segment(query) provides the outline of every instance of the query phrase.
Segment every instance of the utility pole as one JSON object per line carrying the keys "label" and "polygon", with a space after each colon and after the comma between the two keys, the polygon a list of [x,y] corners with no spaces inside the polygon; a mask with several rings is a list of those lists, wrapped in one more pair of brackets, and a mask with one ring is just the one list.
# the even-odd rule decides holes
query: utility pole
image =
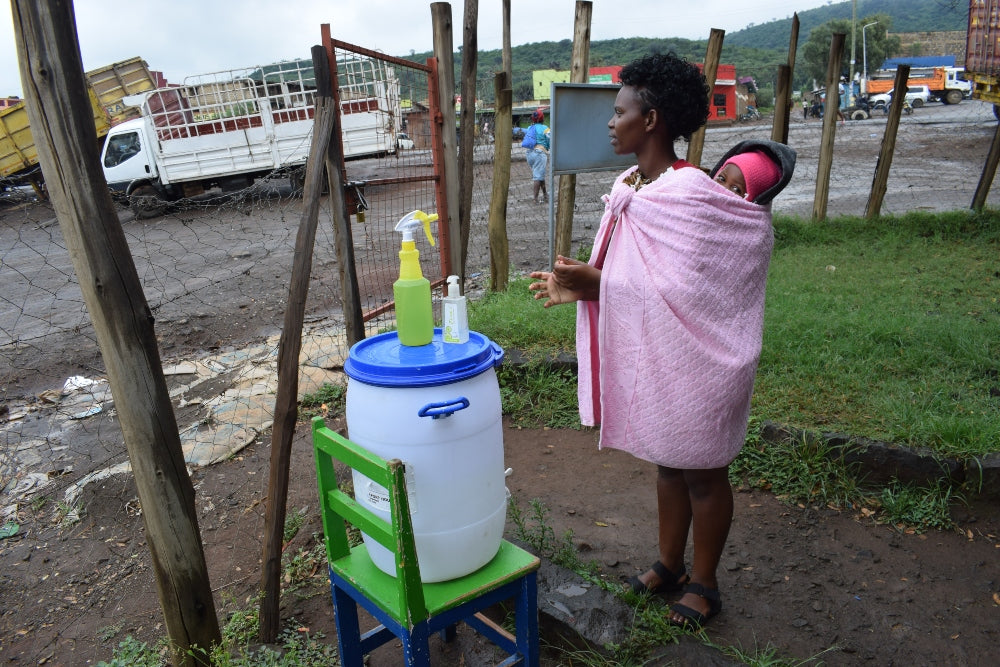
{"label": "utility pole", "polygon": [[847,81],[847,100],[849,103],[854,95],[854,63],[858,61],[855,57],[855,45],[857,41],[858,23],[858,0],[851,0],[851,76]]}
{"label": "utility pole", "polygon": [[848,101],[851,102],[853,96],[854,76],[856,57],[856,29],[857,17],[856,13],[857,5],[857,0],[852,0],[852,29],[851,33],[852,37],[851,45],[850,74],[848,82]]}

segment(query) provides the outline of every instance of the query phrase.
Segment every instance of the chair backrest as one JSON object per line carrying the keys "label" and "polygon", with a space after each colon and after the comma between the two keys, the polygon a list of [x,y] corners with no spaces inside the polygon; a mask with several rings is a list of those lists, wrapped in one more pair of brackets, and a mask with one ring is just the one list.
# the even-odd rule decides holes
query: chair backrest
{"label": "chair backrest", "polygon": [[[396,570],[395,585],[396,608],[385,610],[400,621],[412,623],[426,618],[427,614],[406,490],[404,465],[399,459],[385,460],[372,453],[328,428],[321,417],[315,417],[312,422],[313,440],[322,517],[327,555],[331,564],[351,554],[345,521],[355,526],[394,554]],[[389,496],[391,525],[339,488],[334,461],[339,461],[387,489]]]}

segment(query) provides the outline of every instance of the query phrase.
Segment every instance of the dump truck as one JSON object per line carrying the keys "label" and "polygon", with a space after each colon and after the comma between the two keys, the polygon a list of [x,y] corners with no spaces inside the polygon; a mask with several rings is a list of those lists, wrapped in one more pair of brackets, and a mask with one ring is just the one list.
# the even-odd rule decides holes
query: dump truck
{"label": "dump truck", "polygon": [[1000,0],[970,0],[965,71],[964,77],[973,85],[972,97],[993,104],[994,115],[1000,120],[1000,49]]}
{"label": "dump truck", "polygon": [[[123,100],[127,97],[155,88],[155,83],[147,64],[142,58],[136,57],[86,72],[87,91],[98,139],[102,142],[112,126],[139,116],[139,108],[128,106]],[[0,188],[30,182],[41,195],[41,175],[38,165],[37,153],[24,102],[0,112]]]}
{"label": "dump truck", "polygon": [[[951,67],[935,67],[931,68],[912,68],[907,83],[908,87],[925,85],[930,89],[932,96],[946,104],[957,104],[971,94],[972,84],[968,81],[962,79],[963,68]],[[871,75],[866,82],[866,92],[870,95],[888,93],[894,87],[895,70],[881,70]]]}
{"label": "dump truck", "polygon": [[[171,202],[219,188],[224,192],[245,188],[261,177],[286,177],[300,185],[311,144],[316,86],[311,59],[294,61],[187,77],[182,85],[156,89],[142,94],[140,118],[115,126],[108,134],[101,157],[104,174],[114,196],[128,203],[139,218],[158,216]],[[358,56],[338,62],[341,104],[341,130],[345,157],[395,153],[401,122],[399,84],[392,69],[383,61]]]}

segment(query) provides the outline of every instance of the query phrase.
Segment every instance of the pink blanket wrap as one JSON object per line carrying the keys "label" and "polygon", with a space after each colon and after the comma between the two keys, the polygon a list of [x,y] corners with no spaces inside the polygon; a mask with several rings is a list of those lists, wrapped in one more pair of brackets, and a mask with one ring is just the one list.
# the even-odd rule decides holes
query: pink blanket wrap
{"label": "pink blanket wrap", "polygon": [[751,396],[761,348],[766,277],[773,241],[770,207],[754,204],[737,197],[696,168],[670,170],[637,192],[622,182],[635,168],[620,175],[612,188],[595,242],[590,263],[594,265],[610,232],[612,237],[603,262],[599,301],[578,301],[577,326],[580,419],[584,425],[601,424],[600,446],[627,451],[641,459],[672,468],[705,469],[726,466],[736,457],[745,439]]}

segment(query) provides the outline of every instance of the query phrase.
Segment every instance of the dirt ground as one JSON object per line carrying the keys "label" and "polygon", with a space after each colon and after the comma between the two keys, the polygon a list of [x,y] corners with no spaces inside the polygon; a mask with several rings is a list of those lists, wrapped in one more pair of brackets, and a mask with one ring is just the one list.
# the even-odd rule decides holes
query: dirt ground
{"label": "dirt ground", "polygon": [[[724,610],[707,629],[715,643],[741,647],[748,652],[774,650],[777,656],[814,665],[982,665],[994,662],[1000,635],[1000,517],[997,507],[979,503],[955,512],[961,531],[908,534],[861,517],[820,507],[787,506],[765,492],[737,490],[734,522],[719,574]],[[121,476],[87,486],[85,520],[68,530],[39,526],[46,538],[42,549],[11,538],[0,549],[3,641],[0,660],[9,664],[84,664],[109,657],[112,647],[127,634],[152,642],[164,632],[132,482]],[[603,575],[614,582],[639,572],[655,559],[654,468],[623,453],[598,449],[594,432],[506,428],[505,464],[514,470],[507,483],[515,501],[524,507],[535,498],[549,510],[547,521],[558,537],[570,530],[581,560],[597,562]],[[221,603],[246,600],[258,585],[263,484],[267,475],[268,447],[258,441],[237,458],[194,474],[200,522],[213,584]],[[336,641],[325,572],[318,568],[301,588],[283,595],[282,618]],[[301,425],[294,449],[289,509],[316,507],[314,473],[305,424]],[[478,665],[490,653],[470,639],[458,650],[435,643],[436,665]],[[313,511],[285,552],[312,551],[320,525]],[[377,650],[371,666],[399,664],[397,648],[389,646]],[[569,664],[547,651],[545,665]]]}
{"label": "dirt ground", "polygon": [[[1000,640],[1000,508],[980,502],[954,510],[960,531],[916,535],[873,524],[869,518],[826,508],[786,506],[767,493],[738,490],[734,524],[719,574],[725,611],[710,624],[707,635],[716,643],[737,646],[750,653],[774,650],[779,657],[831,665],[876,664],[992,665]],[[113,647],[128,634],[151,642],[165,635],[134,485],[128,476],[116,475],[85,486],[82,521],[66,528],[53,521],[51,504],[25,503],[19,507],[20,534],[0,540],[0,663],[78,665],[109,659]],[[505,464],[515,471],[507,481],[515,502],[524,505],[537,498],[547,509],[556,536],[570,529],[582,561],[595,560],[606,577],[616,581],[644,570],[655,558],[654,469],[620,452],[598,450],[596,434],[583,430],[505,429]],[[198,313],[173,294],[153,298],[163,359],[178,361],[206,351],[243,346],[280,326],[297,211],[275,214],[291,232],[264,253],[234,251],[242,240],[238,230],[207,243],[197,256],[179,255],[195,277],[234,259],[245,283],[225,283],[229,291],[199,292]],[[199,521],[220,617],[244,606],[258,587],[270,438],[268,434],[226,462],[193,471]],[[959,134],[945,121],[909,128],[905,149],[922,162],[900,161],[900,170],[929,173],[891,201],[894,209],[966,207],[980,165],[960,162],[962,156],[989,144],[990,130],[981,123]],[[8,373],[4,388],[5,404],[37,393],[60,379],[101,367],[94,347],[55,345],[19,352],[16,366],[36,373]],[[303,509],[306,521],[286,550],[289,555],[310,553],[319,530],[312,456],[305,424],[300,424],[294,449],[289,510]],[[317,568],[300,589],[284,593],[282,619],[336,641],[325,573]],[[511,179],[515,197],[508,215],[534,230],[511,239],[517,268],[536,268],[545,264],[545,207],[527,204],[527,183]],[[810,213],[816,150],[800,143],[801,174],[788,192],[784,212]],[[868,181],[874,161],[872,144],[881,124],[848,124],[840,135]],[[3,234],[59,236],[50,213],[36,213],[19,229],[22,218],[0,209]],[[847,175],[831,189],[831,213],[861,211],[865,189],[846,188]],[[474,641],[461,644],[470,650],[436,646],[439,665],[484,664]],[[171,240],[183,229],[198,229],[204,212],[189,212],[154,224],[173,225]],[[40,467],[62,488],[87,468],[68,475],[43,461]],[[373,657],[372,666],[399,664],[390,645]],[[721,140],[730,145],[753,129],[734,125]],[[309,317],[323,317],[330,304],[311,303]],[[813,133],[818,125],[799,122],[792,132]],[[53,276],[53,293],[66,277]],[[107,433],[100,429],[90,435],[97,442]],[[4,332],[18,331],[12,323],[3,322]],[[945,147],[931,133],[950,138]],[[269,280],[254,282],[258,273],[268,274]],[[584,224],[578,236],[593,234]],[[561,664],[549,654],[545,664]]]}

